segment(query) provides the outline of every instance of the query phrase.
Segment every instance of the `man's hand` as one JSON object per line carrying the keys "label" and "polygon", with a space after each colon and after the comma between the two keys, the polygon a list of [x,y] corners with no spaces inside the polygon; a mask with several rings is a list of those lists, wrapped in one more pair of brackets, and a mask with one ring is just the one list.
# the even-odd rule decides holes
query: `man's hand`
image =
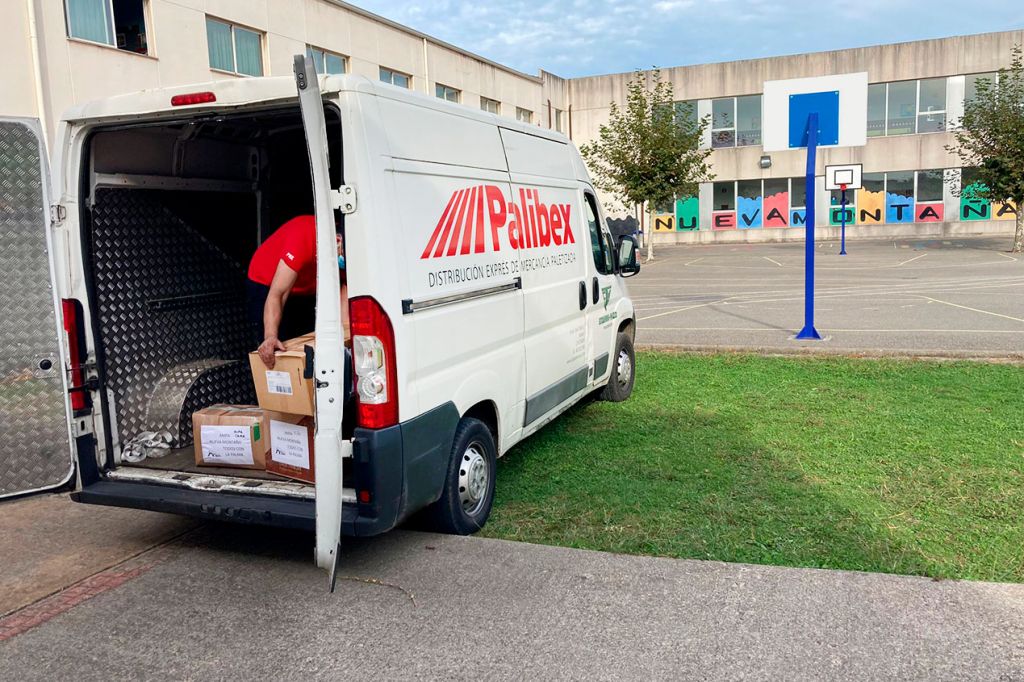
{"label": "man's hand", "polygon": [[258,348],[258,353],[265,366],[269,369],[273,369],[276,363],[275,352],[279,350],[283,351],[287,349],[276,336],[272,336],[265,339]]}

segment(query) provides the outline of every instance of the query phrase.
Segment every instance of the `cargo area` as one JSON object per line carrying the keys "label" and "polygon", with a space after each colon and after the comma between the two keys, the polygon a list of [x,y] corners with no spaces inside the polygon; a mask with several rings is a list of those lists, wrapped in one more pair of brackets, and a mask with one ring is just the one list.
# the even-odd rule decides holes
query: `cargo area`
{"label": "cargo area", "polygon": [[[246,291],[248,262],[259,244],[287,219],[314,212],[309,163],[299,111],[293,108],[201,116],[174,121],[98,130],[89,138],[85,169],[81,223],[84,262],[92,312],[98,367],[106,388],[106,415],[116,452],[151,452],[141,461],[124,462],[110,475],[137,479],[144,471],[186,484],[194,477],[225,477],[273,492],[297,490],[302,484],[263,470],[196,465],[192,423],[193,413],[216,404],[257,405],[257,398],[248,356],[262,338],[262,330],[249,320]],[[333,186],[340,184],[340,124],[335,110],[326,109]]]}

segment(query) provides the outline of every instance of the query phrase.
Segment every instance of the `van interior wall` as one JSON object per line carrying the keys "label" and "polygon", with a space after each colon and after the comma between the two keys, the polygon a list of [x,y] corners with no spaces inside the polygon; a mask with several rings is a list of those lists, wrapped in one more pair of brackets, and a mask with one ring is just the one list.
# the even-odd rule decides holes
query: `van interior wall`
{"label": "van interior wall", "polygon": [[[207,123],[105,132],[94,137],[92,167],[96,173],[202,180],[235,182],[233,191],[106,186],[95,188],[87,221],[89,258],[100,349],[105,360],[105,386],[111,391],[118,434],[123,444],[146,432],[168,432],[174,449],[192,446],[191,414],[213,403],[252,404],[256,401],[246,354],[256,346],[260,333],[249,321],[246,308],[246,276],[249,259],[262,240],[287,219],[313,210],[310,173],[303,132],[295,112],[284,115],[219,120]],[[217,151],[218,160],[212,163],[200,154],[203,148]]]}

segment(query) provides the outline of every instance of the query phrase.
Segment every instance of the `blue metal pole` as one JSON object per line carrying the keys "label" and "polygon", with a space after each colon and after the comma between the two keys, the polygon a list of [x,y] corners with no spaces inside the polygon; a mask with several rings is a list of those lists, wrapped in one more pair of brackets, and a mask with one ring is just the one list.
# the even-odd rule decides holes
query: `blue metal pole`
{"label": "blue metal pole", "polygon": [[796,335],[796,339],[822,339],[814,326],[814,263],[815,249],[814,240],[815,218],[815,190],[816,152],[818,132],[818,113],[812,113],[808,116],[807,127],[808,140],[807,145],[806,187],[806,219],[805,226],[806,234],[805,257],[805,319],[803,329]]}
{"label": "blue metal pole", "polygon": [[840,255],[846,255],[845,242],[846,211],[847,199],[846,190],[842,188],[841,193],[841,248]]}

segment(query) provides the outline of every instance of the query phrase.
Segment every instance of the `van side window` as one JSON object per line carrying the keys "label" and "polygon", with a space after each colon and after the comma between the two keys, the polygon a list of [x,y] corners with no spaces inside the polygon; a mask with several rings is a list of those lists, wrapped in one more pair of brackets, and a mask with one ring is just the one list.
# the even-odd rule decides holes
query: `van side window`
{"label": "van side window", "polygon": [[596,271],[602,274],[614,274],[612,254],[607,247],[599,221],[595,197],[589,193],[585,193],[586,205],[586,216],[590,233],[590,239]]}

